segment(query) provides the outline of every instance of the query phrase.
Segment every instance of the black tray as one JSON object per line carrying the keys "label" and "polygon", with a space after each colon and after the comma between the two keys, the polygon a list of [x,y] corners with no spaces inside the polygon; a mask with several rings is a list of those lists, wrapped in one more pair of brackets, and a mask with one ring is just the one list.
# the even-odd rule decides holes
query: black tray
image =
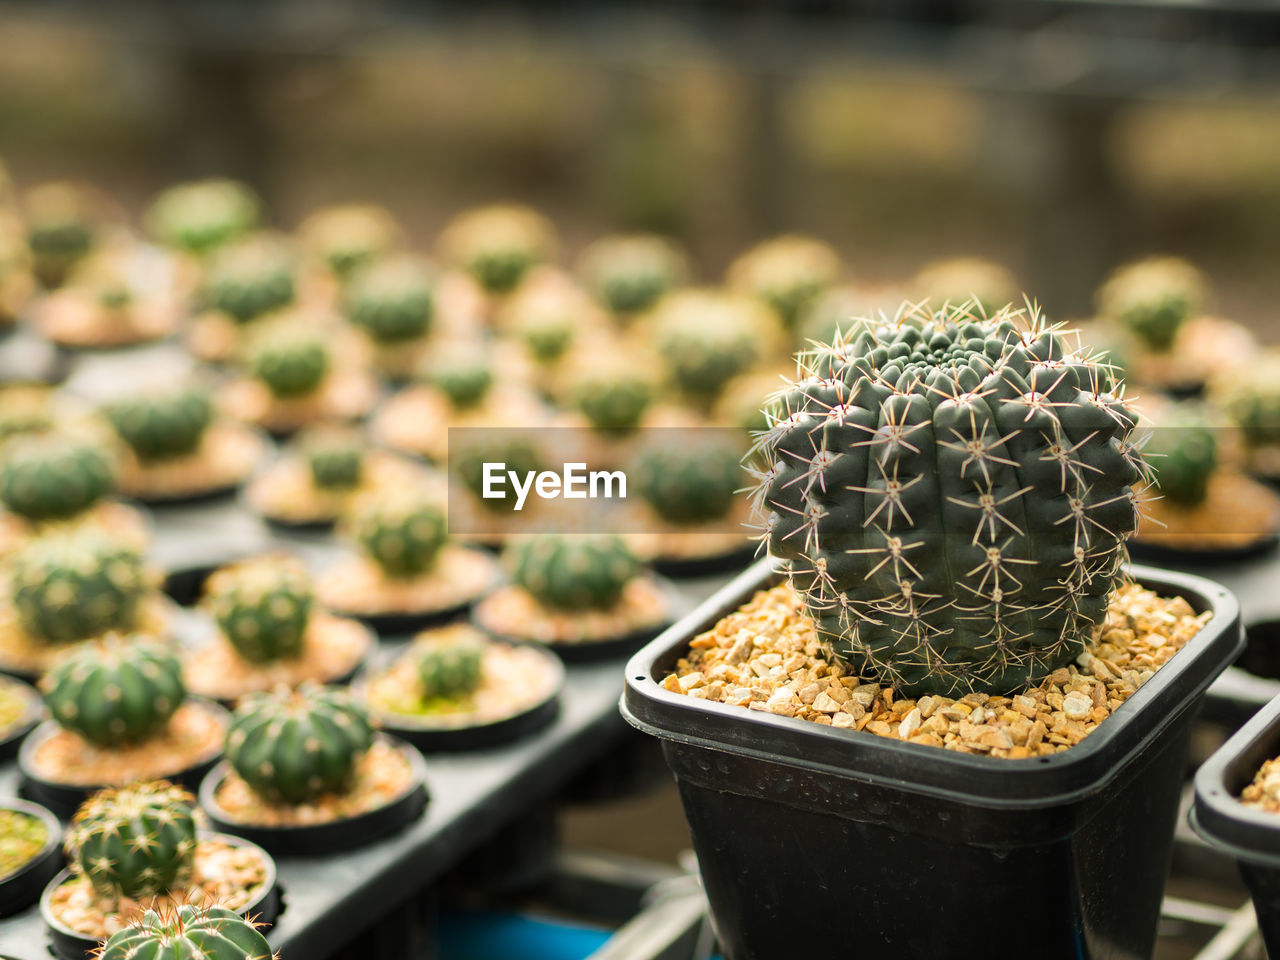
{"label": "black tray", "polygon": [[16,871],[0,880],[0,917],[6,917],[20,912],[39,900],[42,892],[52,877],[61,870],[64,862],[62,847],[62,827],[56,816],[44,807],[37,804],[15,799],[0,800],[0,809],[12,810],[36,818],[43,823],[47,831],[46,843],[39,853]]}
{"label": "black tray", "polygon": [[757,544],[750,543],[726,552],[696,557],[670,557],[656,556],[651,562],[652,567],[661,575],[673,578],[695,578],[738,571],[747,568],[757,557],[759,552]]}

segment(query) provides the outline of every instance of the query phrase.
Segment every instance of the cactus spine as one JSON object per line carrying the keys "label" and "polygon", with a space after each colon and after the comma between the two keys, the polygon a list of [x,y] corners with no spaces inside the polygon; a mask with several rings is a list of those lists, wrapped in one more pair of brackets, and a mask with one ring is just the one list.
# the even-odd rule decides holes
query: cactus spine
{"label": "cactus spine", "polygon": [[222,960],[273,960],[273,954],[266,940],[253,923],[220,906],[200,907],[182,904],[171,915],[148,910],[139,920],[110,936],[99,949],[95,960]]}
{"label": "cactus spine", "polygon": [[623,539],[615,535],[571,535],[541,534],[514,542],[509,549],[509,563],[513,581],[547,608],[575,611],[607,608],[616,604],[639,569],[638,561]]}
{"label": "cactus spine", "polygon": [[291,557],[278,555],[255,558],[218,570],[205,586],[208,605],[219,628],[228,641],[246,661],[261,663],[297,658],[303,654],[314,602],[311,580],[301,562]]}
{"label": "cactus spine", "polygon": [[0,499],[9,511],[28,520],[37,522],[67,519],[80,514],[114,492],[116,479],[113,464],[103,451],[95,445],[65,436],[54,434],[42,436],[18,437],[6,444],[0,469]]}

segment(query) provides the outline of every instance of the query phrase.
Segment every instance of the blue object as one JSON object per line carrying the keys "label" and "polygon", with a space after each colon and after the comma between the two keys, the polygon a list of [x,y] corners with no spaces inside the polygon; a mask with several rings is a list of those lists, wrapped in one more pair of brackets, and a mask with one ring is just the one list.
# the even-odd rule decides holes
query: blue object
{"label": "blue object", "polygon": [[438,920],[439,960],[583,960],[607,942],[611,934],[610,930],[557,920],[537,918],[518,914],[450,909],[440,913]]}

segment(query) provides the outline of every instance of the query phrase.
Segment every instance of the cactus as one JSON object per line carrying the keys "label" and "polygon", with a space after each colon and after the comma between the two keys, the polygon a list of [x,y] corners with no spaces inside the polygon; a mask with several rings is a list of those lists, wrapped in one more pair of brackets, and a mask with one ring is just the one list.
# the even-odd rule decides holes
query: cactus
{"label": "cactus", "polygon": [[197,388],[181,388],[174,390],[141,395],[110,404],[105,409],[106,415],[116,432],[142,463],[159,461],[193,454],[200,446],[205,433],[213,419],[213,404],[207,392]]}
{"label": "cactus", "polygon": [[571,391],[572,403],[587,419],[596,430],[612,433],[623,433],[636,430],[652,401],[654,390],[649,377],[632,367],[625,367],[619,363],[586,370],[576,378]]}
{"label": "cactus", "polygon": [[960,257],[935,261],[924,266],[916,275],[911,285],[915,299],[929,300],[936,310],[949,303],[954,307],[971,301],[984,316],[994,314],[1004,305],[1015,301],[1019,295],[1018,284],[1013,274],[1005,267],[993,261],[975,257]]}
{"label": "cactus", "polygon": [[1070,339],[1035,315],[1005,308],[986,320],[955,306],[938,312],[908,306],[892,322],[863,325],[855,335],[801,356],[800,379],[781,393],[782,417],[759,442],[756,453],[766,465],[756,497],[766,509],[769,552],[785,561],[822,638],[861,675],[873,675],[907,695],[1010,691],[1035,682],[1078,656],[1103,618],[1137,521],[1134,488],[1148,473],[1131,439],[1136,421],[1122,402],[1110,368],[1069,350]]}
{"label": "cactus", "polygon": [[631,471],[636,490],[662,520],[675,525],[687,525],[711,522],[728,516],[737,493],[747,481],[741,463],[742,451],[737,444],[709,434],[696,447],[654,444],[641,451]]}
{"label": "cactus", "polygon": [[0,463],[0,499],[9,511],[29,521],[39,522],[66,519],[79,515],[114,492],[116,484],[115,470],[110,459],[98,446],[66,435],[49,434],[14,438],[4,446]]}
{"label": "cactus", "polygon": [[292,253],[282,239],[268,234],[251,234],[215,252],[210,258],[201,296],[206,307],[225,313],[238,323],[246,323],[291,304],[295,296],[295,265]]}
{"label": "cactus", "polygon": [[508,561],[513,581],[546,607],[559,610],[578,611],[609,608],[619,601],[627,585],[639,571],[638,560],[621,537],[614,535],[574,535],[540,534],[514,542],[508,549]]}
{"label": "cactus", "polygon": [[425,381],[445,395],[455,410],[473,409],[479,406],[487,396],[494,382],[494,372],[489,358],[482,350],[459,344],[456,348],[446,348],[439,351],[432,357],[423,371]]}
{"label": "cactus", "polygon": [[563,356],[578,337],[580,327],[591,319],[592,306],[582,292],[557,275],[548,275],[543,283],[526,285],[508,301],[503,312],[504,322],[513,335],[524,343],[536,362],[545,365],[553,364]]}
{"label": "cactus", "polygon": [[430,269],[420,260],[409,257],[398,257],[375,262],[355,272],[348,285],[345,300],[349,318],[378,344],[400,344],[420,339],[429,332],[434,312],[434,284]]}
{"label": "cactus", "polygon": [[449,455],[451,472],[474,495],[481,506],[495,514],[514,510],[517,497],[510,483],[503,484],[501,497],[484,497],[484,463],[489,462],[505,464],[506,470],[515,472],[521,476],[542,471],[545,467],[543,455],[537,443],[525,432],[488,428],[466,431],[467,436],[452,446]]}
{"label": "cactus", "polygon": [[1233,370],[1216,378],[1212,384],[1212,395],[1215,402],[1240,428],[1246,444],[1252,448],[1280,445],[1280,353],[1268,352],[1255,357],[1252,363],[1240,370]]}
{"label": "cactus", "polygon": [[738,258],[728,270],[727,283],[731,289],[756,297],[768,304],[788,327],[794,327],[805,306],[838,280],[841,270],[840,258],[830,246],[813,238],[797,235],[785,235],[761,243]]}
{"label": "cactus", "polygon": [[168,915],[149,910],[139,919],[110,936],[97,951],[94,960],[225,960],[274,960],[269,944],[253,923],[220,906],[199,907],[184,904]]}
{"label": "cactus", "polygon": [[250,351],[250,367],[254,376],[267,386],[273,396],[282,399],[300,398],[314,394],[324,381],[332,366],[332,357],[329,347],[319,333],[289,323],[268,331],[256,339]]}
{"label": "cactus", "polygon": [[1183,324],[1202,308],[1206,293],[1205,281],[1201,272],[1183,259],[1169,257],[1143,260],[1120,268],[1100,289],[1098,299],[1100,312],[1105,316],[1118,321],[1151,350],[1164,351],[1170,348]]}
{"label": "cactus", "polygon": [[760,357],[771,319],[761,315],[761,308],[753,300],[713,291],[695,290],[674,294],[664,300],[656,314],[656,341],[658,349],[668,364],[675,382],[686,395],[703,404],[710,403],[730,379],[746,370]]}
{"label": "cactus", "polygon": [[1151,432],[1143,449],[1146,458],[1153,468],[1155,485],[1163,496],[1172,503],[1192,508],[1205,500],[1210,480],[1218,465],[1218,455],[1215,428],[1206,409],[1201,404],[1182,403],[1171,406]]}
{"label": "cactus", "polygon": [[91,251],[97,243],[104,215],[105,202],[91,187],[69,182],[51,182],[32,188],[25,196],[27,236],[34,272],[45,287],[57,287],[63,283],[74,265]]}
{"label": "cactus", "polygon": [[293,691],[281,690],[272,693],[250,695],[243,700],[233,716],[226,738],[226,759],[248,786],[269,802],[288,805],[309,803],[324,795],[344,793],[353,786],[359,761],[373,743],[373,730],[365,712],[340,688],[305,685]]}
{"label": "cactus", "polygon": [[550,259],[556,244],[554,230],[550,223],[537,212],[523,206],[490,206],[466,212],[455,218],[446,228],[441,237],[441,246],[447,260],[469,272],[485,291],[491,294],[506,294],[515,289],[532,266]]}
{"label": "cactus", "polygon": [[57,663],[40,681],[46,705],[57,723],[98,747],[112,748],[144,741],[162,731],[185,697],[181,663],[166,646],[143,636],[113,637],[79,648]]}
{"label": "cactus", "polygon": [[128,631],[136,626],[139,608],[148,586],[140,555],[97,532],[86,530],[69,534],[44,536],[22,547],[12,558],[10,577],[11,599],[19,624],[30,637],[53,643],[73,642],[102,635],[110,631]]}
{"label": "cactus", "polygon": [[484,642],[468,632],[455,636],[444,636],[414,646],[413,656],[423,700],[441,698],[456,699],[476,691],[483,678]]}
{"label": "cactus", "polygon": [[258,222],[260,206],[257,196],[244,184],[230,179],[208,179],[174,185],[160,192],[143,217],[149,233],[165,245],[199,255],[207,253],[250,231]]}
{"label": "cactus", "polygon": [[350,277],[355,271],[397,247],[403,241],[403,233],[393,216],[384,208],[372,205],[350,204],[329,207],[316,211],[301,224],[298,230],[303,246],[322,259],[333,273],[343,280]]}
{"label": "cactus", "polygon": [[303,654],[314,602],[311,580],[302,562],[287,556],[276,555],[253,558],[218,570],[210,577],[205,589],[207,602],[216,623],[232,647],[247,661],[261,663],[298,658]]}
{"label": "cactus", "polygon": [[410,490],[396,494],[388,493],[372,497],[357,507],[351,519],[352,534],[366,555],[376,563],[385,576],[394,579],[410,579],[426,573],[432,569],[447,539],[447,522],[443,508],[435,499],[425,494]]}
{"label": "cactus", "polygon": [[333,491],[349,491],[359,486],[364,476],[366,449],[364,441],[358,432],[334,428],[311,428],[298,438],[297,445],[305,458],[314,486],[322,490]]}
{"label": "cactus", "polygon": [[597,240],[583,253],[579,266],[579,274],[600,303],[616,316],[628,316],[647,310],[688,273],[686,258],[671,242],[659,235],[612,235]]}
{"label": "cactus", "polygon": [[192,873],[197,843],[195,799],[188,791],[162,780],[99,790],[81,805],[75,814],[64,844],[74,871],[85,878],[99,894],[113,898],[139,898],[161,895],[186,883]]}

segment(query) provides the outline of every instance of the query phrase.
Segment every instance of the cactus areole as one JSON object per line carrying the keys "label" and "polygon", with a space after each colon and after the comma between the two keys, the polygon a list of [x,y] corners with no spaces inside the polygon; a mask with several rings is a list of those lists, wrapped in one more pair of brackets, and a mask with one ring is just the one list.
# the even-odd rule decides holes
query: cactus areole
{"label": "cactus areole", "polygon": [[926,308],[905,308],[891,321],[861,321],[834,342],[800,356],[798,380],[782,391],[770,428],[757,442],[765,467],[755,501],[766,513],[768,550],[784,562],[823,640],[856,670],[909,695],[1011,692],[1076,659],[1103,620],[1137,523],[1137,493],[1149,474],[1133,439],[1135,418],[1123,401],[1111,367],[1074,350],[1074,338],[1046,324],[1037,313],[1006,308],[986,318],[963,306],[934,313]]}

